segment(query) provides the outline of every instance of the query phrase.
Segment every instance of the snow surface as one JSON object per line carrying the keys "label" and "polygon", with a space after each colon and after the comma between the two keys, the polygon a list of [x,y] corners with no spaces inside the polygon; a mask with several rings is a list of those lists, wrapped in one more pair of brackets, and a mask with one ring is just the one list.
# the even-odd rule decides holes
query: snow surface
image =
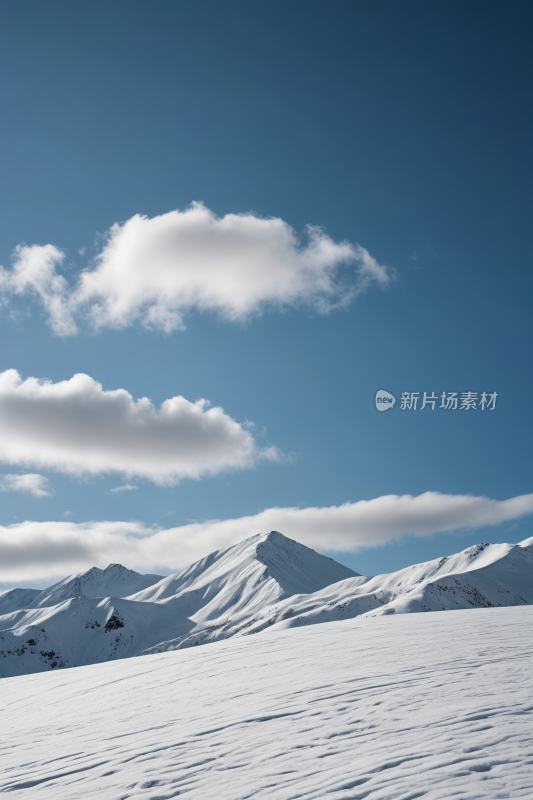
{"label": "snow surface", "polygon": [[54,800],[165,800],[182,796],[196,800],[318,800],[451,800],[485,800],[533,798],[533,608],[526,606],[363,618],[222,641],[206,646],[70,670],[6,679],[0,683],[0,748],[2,767],[0,793],[25,799]]}

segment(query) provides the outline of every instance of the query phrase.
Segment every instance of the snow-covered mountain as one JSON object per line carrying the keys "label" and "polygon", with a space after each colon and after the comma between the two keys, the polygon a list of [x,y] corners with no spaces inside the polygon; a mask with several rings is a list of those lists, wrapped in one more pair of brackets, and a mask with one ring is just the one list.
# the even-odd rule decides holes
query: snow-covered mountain
{"label": "snow-covered mountain", "polygon": [[288,597],[314,592],[340,580],[360,578],[350,569],[275,531],[248,538],[235,546],[215,552],[191,566],[176,573],[143,591],[129,597],[133,601],[154,601],[172,607],[176,613],[193,623],[180,633],[168,647],[189,646],[229,637],[249,625],[255,614]]}
{"label": "snow-covered mountain", "polygon": [[147,647],[154,646],[164,638],[174,638],[177,632],[191,626],[187,620],[175,615],[173,608],[164,604],[135,602],[119,598],[71,598],[55,606],[36,609],[20,610],[0,617],[0,677],[47,671],[51,669],[79,666],[139,655]]}
{"label": "snow-covered mountain", "polygon": [[358,619],[223,641],[213,645],[63,671],[4,680],[0,694],[0,793],[12,800],[119,800],[160,800],[167,798],[234,800],[364,800],[495,800],[505,798],[526,800],[533,797],[532,677],[533,673],[533,606],[386,616],[368,621]]}
{"label": "snow-covered mountain", "polygon": [[[273,530],[217,552],[185,569],[156,581],[157,576],[141,576],[117,565],[71,577],[34,597],[28,589],[30,604],[0,615],[0,677],[4,677],[174,650],[229,638],[248,636],[269,629],[292,628],[360,616],[366,618],[393,614],[533,604],[533,538],[518,544],[480,544],[455,555],[416,565],[387,575],[364,577]],[[127,587],[146,581],[144,587],[124,597]],[[104,596],[104,589],[118,587],[122,596]]]}
{"label": "snow-covered mountain", "polygon": [[0,593],[0,615],[7,614],[20,609],[29,608],[37,596],[41,594],[41,589],[28,589],[14,588],[16,589],[6,590]]}
{"label": "snow-covered mountain", "polygon": [[94,567],[84,573],[79,573],[71,575],[59,582],[43,590],[35,597],[30,605],[20,606],[18,608],[39,608],[53,606],[65,600],[73,598],[84,598],[125,597],[148,587],[160,581],[163,576],[150,574],[144,575],[128,569],[119,564],[111,564],[103,570]]}
{"label": "snow-covered mountain", "polygon": [[[28,609],[21,609],[0,617],[0,677],[96,663],[113,659],[135,656],[164,642],[166,649],[201,643],[231,636],[264,608],[289,596],[315,591],[357,573],[275,531],[253,537],[232,547],[216,552],[196,563],[124,599],[123,594],[127,581],[119,583],[123,595],[103,598],[99,593],[103,586],[116,585],[124,574],[137,576],[119,565],[112,565],[105,570],[90,570],[82,576],[73,576],[38,595]],[[56,605],[48,605],[55,599]]]}
{"label": "snow-covered mountain", "polygon": [[371,617],[400,613],[410,613],[533,604],[533,537],[518,544],[478,544],[454,555],[415,565],[399,571],[370,578],[360,577],[345,580],[314,593],[292,597],[272,605],[256,615],[246,631],[247,635],[269,628],[289,628],[362,616]]}

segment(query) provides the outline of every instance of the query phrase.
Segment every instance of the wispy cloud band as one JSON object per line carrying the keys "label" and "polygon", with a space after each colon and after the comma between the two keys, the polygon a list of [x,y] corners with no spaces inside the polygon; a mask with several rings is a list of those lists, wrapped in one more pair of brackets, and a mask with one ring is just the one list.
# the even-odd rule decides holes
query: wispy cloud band
{"label": "wispy cloud band", "polygon": [[215,550],[230,546],[252,535],[274,529],[306,545],[324,552],[352,552],[384,544],[405,535],[427,536],[440,532],[497,525],[533,512],[533,493],[501,501],[467,495],[444,495],[433,491],[417,496],[385,496],[370,500],[323,508],[271,508],[252,516],[228,520],[214,520],[166,529],[145,526],[138,522],[92,522],[78,525],[72,522],[26,522],[0,528],[0,581],[10,585],[17,582],[51,580],[95,565],[103,568],[112,561],[143,572],[172,571],[196,561]]}

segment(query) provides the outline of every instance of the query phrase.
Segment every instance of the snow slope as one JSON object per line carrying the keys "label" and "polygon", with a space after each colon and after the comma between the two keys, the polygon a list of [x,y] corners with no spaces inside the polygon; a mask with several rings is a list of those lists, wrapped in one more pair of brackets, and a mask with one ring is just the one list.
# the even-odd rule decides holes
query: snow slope
{"label": "snow slope", "polygon": [[0,592],[0,615],[7,614],[17,610],[30,607],[35,599],[42,591],[38,589],[34,589],[14,588],[16,589],[7,590]]}
{"label": "snow slope", "polygon": [[196,800],[415,800],[488,800],[533,798],[533,607],[512,607],[364,618],[223,641],[202,647],[64,671],[4,680],[0,697],[0,750],[2,757],[0,792],[12,798],[50,800],[101,800],[165,800],[182,796]]}

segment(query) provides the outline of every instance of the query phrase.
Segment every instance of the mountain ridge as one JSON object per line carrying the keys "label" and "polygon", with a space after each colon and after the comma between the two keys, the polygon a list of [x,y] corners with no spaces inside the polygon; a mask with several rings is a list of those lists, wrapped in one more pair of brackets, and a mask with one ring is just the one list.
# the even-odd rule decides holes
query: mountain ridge
{"label": "mountain ridge", "polygon": [[481,543],[456,554],[411,566],[398,571],[361,580],[347,579],[313,594],[289,598],[263,611],[247,629],[247,634],[256,633],[266,629],[276,630],[358,617],[372,617],[393,614],[489,607],[502,607],[533,604],[533,536],[516,545]]}
{"label": "mountain ridge", "polygon": [[71,574],[62,580],[40,591],[36,590],[10,590],[11,592],[38,591],[29,605],[21,606],[25,608],[40,608],[53,606],[65,600],[76,598],[89,598],[113,596],[124,597],[161,580],[163,576],[147,574],[143,575],[118,564],[110,564],[104,569],[93,567],[82,573]]}
{"label": "mountain ridge", "polygon": [[[125,576],[129,571],[120,565],[112,565],[104,570],[93,568],[82,575],[71,576],[46,590],[33,601],[32,607],[0,617],[0,676],[97,663],[101,661],[134,656],[165,641],[191,644],[227,637],[238,622],[293,593],[314,590],[343,578],[357,575],[352,570],[272,530],[219,551],[126,597],[87,598],[84,589],[102,585],[102,574]],[[55,599],[59,601],[54,606],[44,605]]]}
{"label": "mountain ridge", "polygon": [[[533,604],[533,537],[517,545],[481,543],[452,555],[408,567],[396,572],[370,577],[361,575],[274,530],[253,537],[213,553],[168,577],[142,576],[114,563],[104,570],[96,568],[69,577],[35,595],[36,590],[14,590],[20,602],[30,600],[29,606],[0,615],[0,676],[18,675],[187,648],[229,638],[352,618],[459,609]],[[124,589],[140,581],[149,584],[130,595],[100,597],[97,593],[108,587]]]}

